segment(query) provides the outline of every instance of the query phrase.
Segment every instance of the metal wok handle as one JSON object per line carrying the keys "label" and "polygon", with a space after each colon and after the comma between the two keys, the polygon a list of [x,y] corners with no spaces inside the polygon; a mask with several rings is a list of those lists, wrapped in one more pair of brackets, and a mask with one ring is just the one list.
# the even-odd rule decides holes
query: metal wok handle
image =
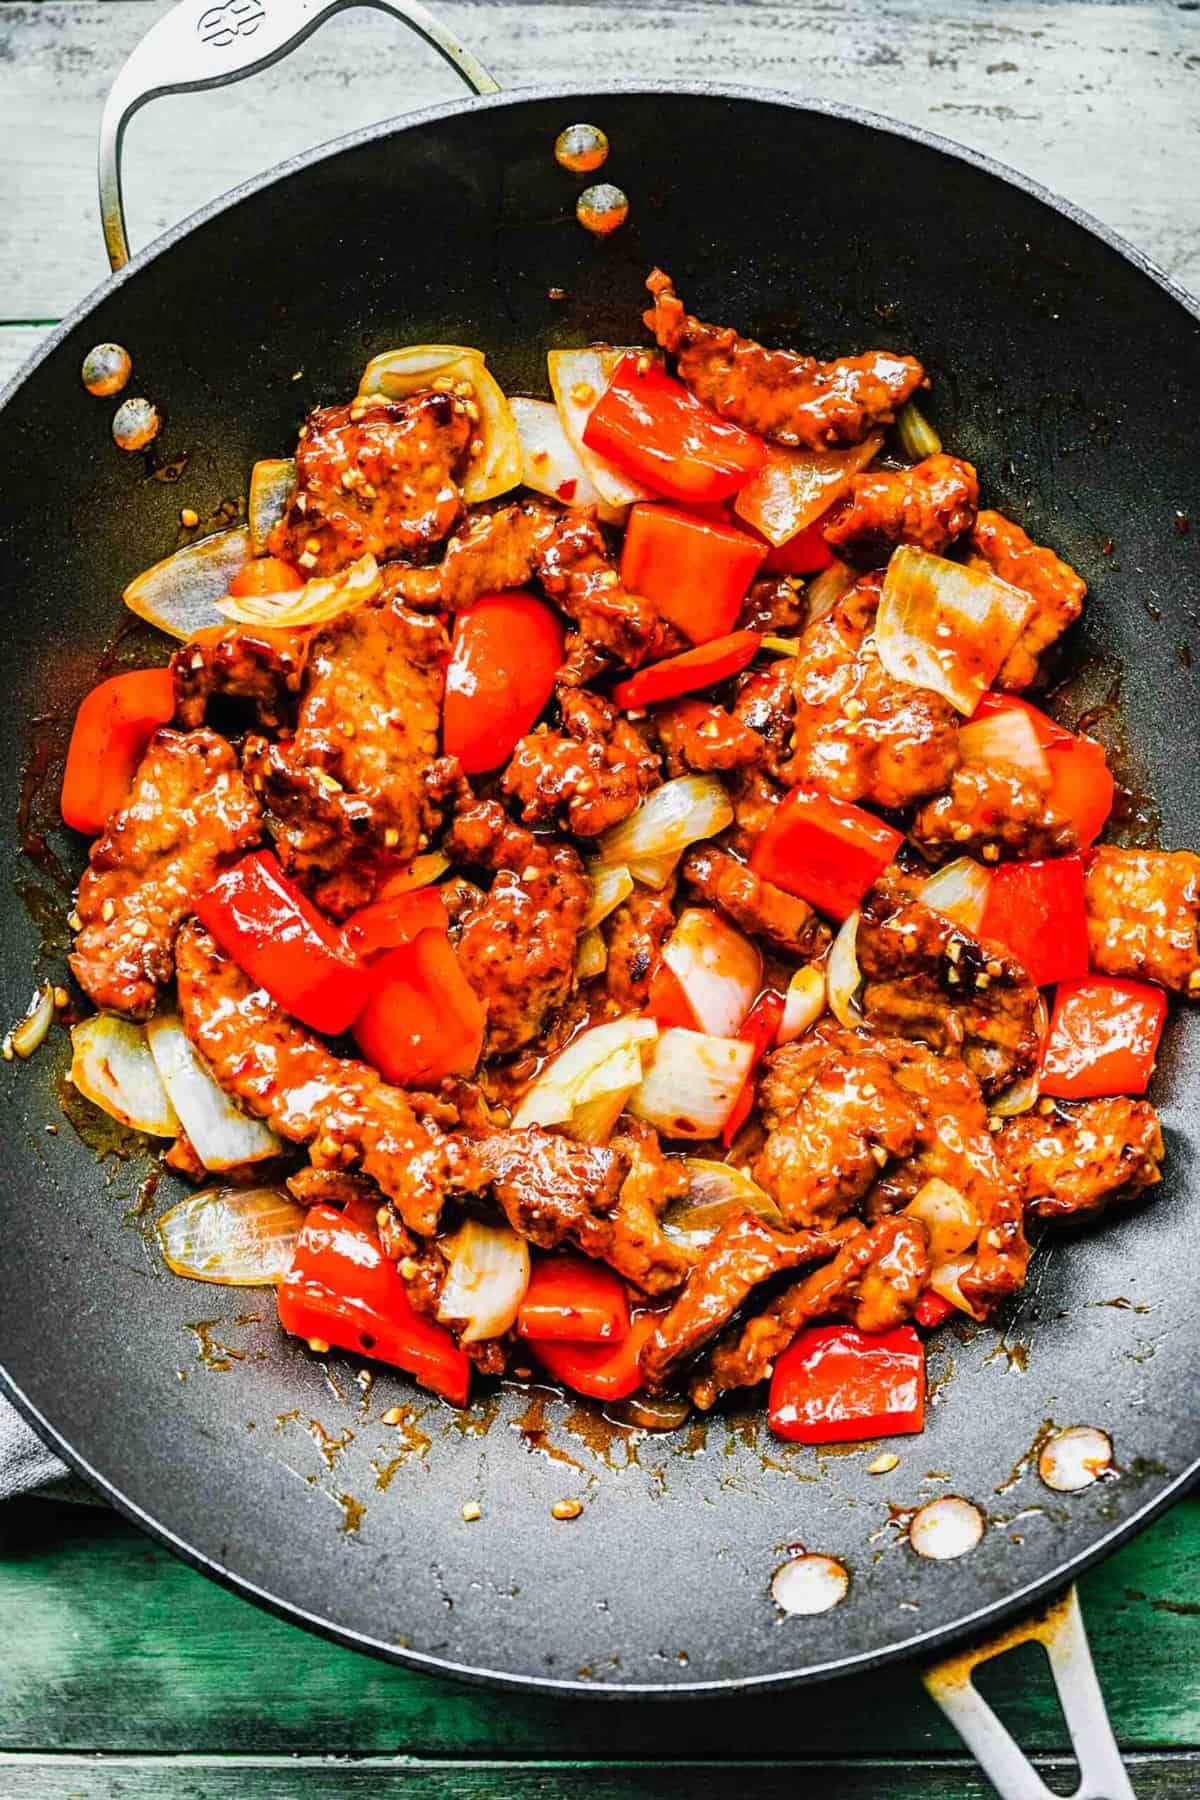
{"label": "metal wok handle", "polygon": [[477,94],[498,92],[498,85],[481,63],[417,0],[182,0],[139,41],[120,71],[106,101],[99,136],[99,197],[106,248],[114,272],[129,261],[121,181],[121,156],[124,131],[131,117],[147,102],[167,93],[193,91],[234,82],[272,65],[304,41],[328,17],[357,5],[368,5],[397,17],[435,49]]}
{"label": "metal wok handle", "polygon": [[1135,1800],[1107,1714],[1090,1651],[1076,1589],[1072,1588],[1030,1617],[981,1644],[954,1655],[924,1671],[923,1678],[927,1690],[965,1741],[1004,1800],[1056,1800],[1054,1796],[971,1679],[975,1667],[1025,1642],[1038,1641],[1045,1647],[1081,1773],[1081,1783],[1069,1800]]}

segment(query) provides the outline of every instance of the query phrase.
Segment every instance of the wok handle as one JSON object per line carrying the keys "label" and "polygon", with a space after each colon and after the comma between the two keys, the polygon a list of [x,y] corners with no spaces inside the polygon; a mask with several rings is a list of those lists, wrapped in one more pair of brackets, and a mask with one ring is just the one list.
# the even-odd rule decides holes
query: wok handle
{"label": "wok handle", "polygon": [[114,271],[127,264],[130,255],[125,224],[121,175],[122,142],[128,121],[147,102],[167,93],[193,91],[237,81],[273,65],[306,39],[326,18],[356,5],[370,5],[401,20],[443,56],[477,95],[498,92],[498,85],[481,63],[417,0],[182,0],[138,42],[120,71],[107,98],[100,129],[98,161],[100,211],[107,252]]}
{"label": "wok handle", "polygon": [[926,1689],[968,1745],[1003,1800],[1056,1800],[1028,1759],[972,1682],[975,1667],[1025,1642],[1038,1641],[1045,1647],[1082,1778],[1070,1800],[1136,1800],[1110,1724],[1090,1651],[1075,1586],[1030,1617],[977,1646],[955,1654],[923,1671]]}

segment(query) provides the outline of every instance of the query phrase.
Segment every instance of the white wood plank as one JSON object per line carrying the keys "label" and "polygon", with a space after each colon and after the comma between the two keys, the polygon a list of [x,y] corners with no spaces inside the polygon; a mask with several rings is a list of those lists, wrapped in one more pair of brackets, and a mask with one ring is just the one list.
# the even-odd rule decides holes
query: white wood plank
{"label": "white wood plank", "polygon": [[0,390],[4,387],[8,380],[22,368],[51,329],[50,325],[0,326]]}
{"label": "white wood plank", "polygon": [[[1167,0],[1111,5],[1072,0],[881,0],[866,6],[855,0],[570,0],[434,0],[446,17],[506,85],[549,80],[576,84],[637,74],[742,81],[863,105],[929,126],[1001,157],[1101,216],[1185,282],[1200,285],[1200,11]],[[0,163],[5,203],[0,218],[0,320],[56,317],[104,275],[94,196],[94,148],[102,99],[123,57],[167,0],[0,0]],[[286,63],[247,85],[157,102],[133,121],[127,143],[129,213],[134,241],[139,244],[216,193],[313,142],[456,92],[455,77],[425,48],[379,14],[339,15]]]}

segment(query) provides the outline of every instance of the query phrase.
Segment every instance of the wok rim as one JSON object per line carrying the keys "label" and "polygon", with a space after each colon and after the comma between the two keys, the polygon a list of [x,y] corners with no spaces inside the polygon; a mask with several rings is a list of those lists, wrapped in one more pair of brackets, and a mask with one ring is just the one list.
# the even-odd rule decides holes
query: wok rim
{"label": "wok rim", "polygon": [[[1200,1483],[1200,1449],[1189,1464],[1129,1516],[1040,1577],[943,1625],[891,1644],[791,1670],[708,1681],[600,1683],[578,1679],[513,1674],[462,1663],[381,1640],[335,1622],[276,1595],[194,1547],[135,1502],[70,1444],[0,1363],[0,1388],[49,1448],[118,1511],[190,1567],[275,1616],[337,1644],[422,1673],[516,1693],[562,1695],[612,1702],[636,1699],[686,1700],[704,1695],[747,1694],[797,1688],[906,1660],[991,1632],[1102,1561]],[[197,229],[233,206],[344,152],[448,118],[537,101],[590,101],[593,97],[657,95],[780,106],[865,127],[875,135],[908,140],[1013,186],[1097,239],[1173,299],[1193,322],[1200,326],[1200,300],[1119,233],[1035,179],[1000,160],[931,131],[862,108],[769,88],[712,82],[614,81],[575,86],[540,84],[441,102],[346,133],[300,152],[218,196],[158,236],[89,292],[57,325],[0,392],[0,411],[95,308]]]}

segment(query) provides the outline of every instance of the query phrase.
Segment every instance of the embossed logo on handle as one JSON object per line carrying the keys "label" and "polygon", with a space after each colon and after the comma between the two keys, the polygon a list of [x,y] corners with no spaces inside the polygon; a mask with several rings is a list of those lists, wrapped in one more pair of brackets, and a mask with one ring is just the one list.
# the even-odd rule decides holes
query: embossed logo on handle
{"label": "embossed logo on handle", "polygon": [[197,33],[206,46],[225,49],[239,37],[247,37],[255,33],[265,18],[266,10],[263,0],[223,0],[223,3],[208,8],[197,21]]}

